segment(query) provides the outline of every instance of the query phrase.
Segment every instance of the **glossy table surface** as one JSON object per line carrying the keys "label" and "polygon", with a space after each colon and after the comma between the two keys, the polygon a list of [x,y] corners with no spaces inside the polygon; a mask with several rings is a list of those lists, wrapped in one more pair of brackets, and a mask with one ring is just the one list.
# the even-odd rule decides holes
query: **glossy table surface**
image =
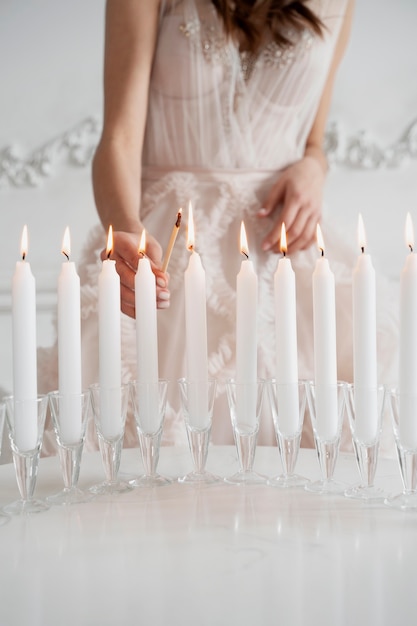
{"label": "glossy table surface", "polygon": [[[69,506],[55,506],[43,513],[14,518],[0,529],[0,624],[6,626],[121,625],[186,626],[239,625],[416,624],[417,565],[417,512],[404,512],[339,496],[322,496],[300,489],[284,490],[268,486],[233,486],[222,483],[200,489],[175,482],[168,486],[150,489],[142,487],[121,495],[98,497],[89,503]],[[58,458],[53,457],[40,460],[35,496],[44,497],[63,487]],[[188,449],[166,447],[161,450],[159,469],[167,475],[178,476],[192,469]],[[207,468],[224,477],[233,474],[237,468],[235,448],[228,446],[210,447]],[[379,459],[376,482],[390,493],[402,491],[397,461]],[[99,453],[83,455],[79,486],[85,488],[102,480],[103,474]],[[257,447],[255,468],[271,477],[281,471],[277,448]],[[0,466],[1,493],[0,506],[16,500],[18,494],[13,465]],[[338,459],[335,477],[349,484],[357,482],[358,474],[354,457],[343,453]],[[301,450],[296,470],[313,480],[319,478],[319,467],[315,450]],[[128,476],[141,474],[140,450],[130,449],[122,452],[121,473]]]}

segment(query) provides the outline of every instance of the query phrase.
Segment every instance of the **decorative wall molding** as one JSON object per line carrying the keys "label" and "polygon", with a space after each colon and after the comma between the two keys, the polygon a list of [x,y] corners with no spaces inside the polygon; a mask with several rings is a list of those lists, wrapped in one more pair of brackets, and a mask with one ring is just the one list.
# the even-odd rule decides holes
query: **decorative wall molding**
{"label": "decorative wall molding", "polygon": [[[47,179],[56,174],[59,164],[78,167],[89,166],[100,135],[102,124],[100,117],[90,116],[71,129],[48,141],[28,155],[22,155],[17,143],[0,149],[0,188],[24,188],[39,187]],[[417,158],[417,117],[391,146],[382,147],[369,131],[361,130],[349,135],[339,121],[333,121],[329,124],[325,137],[325,149],[330,167],[346,167],[355,169],[370,170],[384,167],[397,169],[411,159]]]}
{"label": "decorative wall molding", "polygon": [[102,124],[98,117],[91,116],[83,120],[71,129],[48,141],[28,155],[22,155],[18,143],[0,149],[0,188],[24,188],[39,187],[45,179],[53,176],[56,172],[59,164],[64,164],[77,167],[85,167],[90,164],[94,151],[99,139]]}

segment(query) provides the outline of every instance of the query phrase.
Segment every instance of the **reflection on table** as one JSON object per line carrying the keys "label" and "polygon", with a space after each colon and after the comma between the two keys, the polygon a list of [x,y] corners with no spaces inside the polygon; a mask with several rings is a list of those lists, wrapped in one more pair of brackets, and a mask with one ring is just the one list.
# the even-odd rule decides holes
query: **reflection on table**
{"label": "reflection on table", "polygon": [[[125,494],[98,497],[89,503],[54,507],[44,513],[14,518],[0,529],[0,548],[2,553],[0,623],[9,626],[30,626],[135,624],[159,626],[217,625],[393,624],[414,624],[417,551],[417,513],[392,510],[382,503],[369,504],[339,496],[322,496],[299,489],[280,489],[265,485],[237,486],[222,483],[202,488],[176,483],[161,488],[137,488]],[[45,497],[63,487],[58,457],[40,459],[36,497]],[[192,468],[188,448],[161,448],[160,471],[169,476],[181,476]],[[236,450],[231,446],[211,446],[206,467],[220,476],[232,475],[237,469]],[[375,482],[391,494],[402,490],[397,461],[380,459]],[[79,486],[85,489],[103,479],[100,454],[88,453],[83,456]],[[254,465],[258,471],[273,477],[281,470],[277,448],[258,447]],[[0,467],[1,492],[0,507],[18,497],[13,465]],[[350,485],[359,479],[354,456],[341,453],[334,476]],[[301,450],[297,470],[313,480],[320,476],[315,450]],[[139,449],[123,450],[121,473],[128,478],[142,472]]]}

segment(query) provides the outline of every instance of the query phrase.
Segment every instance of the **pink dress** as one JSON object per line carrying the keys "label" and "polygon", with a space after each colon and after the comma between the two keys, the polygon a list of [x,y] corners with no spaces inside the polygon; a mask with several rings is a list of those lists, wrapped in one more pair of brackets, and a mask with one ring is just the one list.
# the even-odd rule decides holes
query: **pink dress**
{"label": "pink dress", "polygon": [[[142,200],[141,217],[148,231],[165,247],[179,206],[186,212],[189,199],[193,206],[197,246],[206,272],[209,367],[209,376],[218,379],[218,396],[215,403],[212,436],[213,443],[233,443],[229,412],[224,391],[224,382],[235,375],[235,324],[236,278],[241,262],[238,243],[241,219],[245,221],[250,252],[259,280],[258,373],[261,378],[275,376],[274,300],[273,279],[279,256],[261,251],[261,242],[272,222],[256,217],[271,187],[285,167],[301,158],[325,82],[346,7],[346,0],[312,0],[311,4],[326,26],[322,39],[306,28],[300,35],[288,31],[292,44],[283,50],[268,41],[256,56],[242,54],[223,33],[220,21],[210,0],[174,0],[163,4],[150,86],[147,126],[143,155]],[[186,243],[186,230],[182,227],[169,264],[171,299],[170,309],[158,311],[160,376],[171,381],[162,442],[172,444],[186,441],[176,380],[186,374],[184,336],[184,275],[189,259]],[[323,226],[327,258],[336,277],[338,376],[340,380],[352,381],[352,327],[351,282],[357,251],[346,246],[340,233],[329,227],[325,220]],[[101,265],[99,254],[105,244],[105,233],[100,225],[90,234],[79,269],[82,281],[83,373],[85,387],[98,380],[97,311],[97,282]],[[310,250],[295,254],[291,259],[296,275],[299,378],[313,378],[312,274],[318,251],[314,245]],[[395,370],[396,325],[388,313],[379,314],[380,382],[392,382]],[[127,381],[136,378],[135,322],[122,315],[123,379]],[[40,350],[40,385],[46,390],[56,387],[56,360],[51,352]],[[258,443],[273,445],[276,440],[271,416],[266,405],[260,426]],[[134,419],[128,416],[125,445],[137,445]],[[313,445],[310,424],[306,422],[303,444]],[[87,446],[96,446],[93,428],[88,433]],[[46,435],[45,446],[47,452],[53,440]]]}

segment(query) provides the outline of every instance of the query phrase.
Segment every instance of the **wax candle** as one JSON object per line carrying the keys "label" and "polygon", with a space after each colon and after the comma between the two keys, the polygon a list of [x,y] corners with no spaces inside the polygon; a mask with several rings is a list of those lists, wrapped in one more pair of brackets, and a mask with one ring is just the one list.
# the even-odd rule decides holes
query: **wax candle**
{"label": "wax candle", "polygon": [[137,342],[137,382],[149,384],[148,388],[138,384],[138,402],[142,412],[142,425],[145,425],[146,432],[153,433],[159,429],[158,400],[158,352],[157,329],[156,296],[156,288],[155,279],[149,259],[145,256],[146,246],[146,231],[143,230],[139,246],[139,261],[135,279],[136,338]]}
{"label": "wax candle", "polygon": [[186,348],[187,381],[193,383],[188,400],[189,416],[190,425],[200,429],[207,428],[210,423],[208,411],[208,367],[207,342],[206,285],[205,273],[200,256],[195,249],[193,216],[191,202],[189,206],[187,246],[191,253],[188,266],[184,276],[185,300]]}
{"label": "wax candle", "polygon": [[284,255],[278,262],[277,269],[274,276],[276,349],[276,376],[280,431],[287,436],[291,436],[297,432],[299,423],[298,371],[296,312],[296,287],[295,276],[290,259],[286,256],[287,248],[287,240],[284,222],[281,228],[281,251]]}
{"label": "wax candle", "polygon": [[362,216],[359,214],[358,225],[358,241],[361,252],[353,272],[353,348],[354,382],[355,428],[355,435],[360,441],[373,443],[377,435],[378,425],[377,386],[377,356],[376,333],[376,304],[375,273],[370,255],[365,252],[366,241],[365,232]]}
{"label": "wax candle", "polygon": [[14,419],[14,432],[16,446],[21,451],[28,451],[34,449],[37,444],[37,409],[36,402],[27,402],[37,400],[37,351],[36,328],[36,283],[29,264],[26,259],[28,248],[28,235],[26,224],[23,229],[21,241],[21,256],[22,260],[17,262],[12,281],[12,337],[13,371]]}
{"label": "wax candle", "polygon": [[[99,348],[99,374],[101,406],[101,426],[104,436],[110,438],[120,434],[122,424],[121,419],[121,395],[116,390],[121,388],[121,324],[120,301],[120,280],[116,270],[116,262],[110,259],[113,246],[113,231],[110,225],[107,242],[107,258],[103,261],[98,283]],[[106,394],[112,389],[109,398]]]}
{"label": "wax candle", "polygon": [[399,353],[399,424],[400,440],[403,446],[412,449],[417,448],[417,256],[414,252],[414,234],[411,216],[407,213],[406,228],[406,242],[410,250],[401,273],[400,282],[400,330]]}
{"label": "wax candle", "polygon": [[236,381],[237,385],[236,392],[236,419],[240,428],[252,432],[256,423],[256,404],[257,396],[256,392],[257,370],[257,316],[258,280],[252,262],[249,258],[249,251],[245,228],[242,221],[240,236],[240,247],[241,253],[245,257],[242,261],[240,270],[237,276],[236,287]]}
{"label": "wax candle", "polygon": [[75,443],[80,439],[81,431],[81,392],[82,388],[81,377],[81,333],[80,310],[80,281],[74,262],[70,261],[70,237],[69,228],[67,227],[64,234],[62,246],[62,252],[67,260],[63,262],[58,280],[58,358],[59,392],[62,397],[60,405],[60,416],[61,438],[64,443]]}
{"label": "wax candle", "polygon": [[335,296],[335,285],[334,276],[324,255],[324,244],[320,226],[317,224],[317,242],[321,254],[317,261],[313,275],[313,311],[314,345],[315,390],[316,396],[316,422],[318,435],[323,440],[330,440],[337,434],[338,418],[337,390],[336,386],[337,380],[336,333]]}

